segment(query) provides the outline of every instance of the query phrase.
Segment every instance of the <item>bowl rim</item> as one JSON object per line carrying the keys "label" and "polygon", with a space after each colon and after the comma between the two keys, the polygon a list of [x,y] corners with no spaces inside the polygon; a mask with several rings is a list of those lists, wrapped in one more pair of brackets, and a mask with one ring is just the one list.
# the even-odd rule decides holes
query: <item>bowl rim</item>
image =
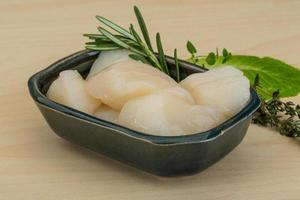
{"label": "bowl rim", "polygon": [[[55,102],[51,100],[41,92],[39,84],[42,78],[56,68],[61,67],[70,63],[78,64],[78,62],[90,60],[90,58],[98,55],[99,51],[82,50],[65,57],[57,61],[46,68],[36,73],[29,78],[28,83],[28,87],[32,98],[38,105],[67,116],[72,117],[85,122],[94,124],[103,128],[110,129],[123,135],[157,145],[177,145],[191,143],[202,143],[214,140],[227,132],[227,130],[235,126],[241,122],[249,118],[259,107],[261,103],[260,99],[254,89],[250,87],[250,100],[244,107],[242,110],[229,119],[215,127],[206,131],[188,135],[172,136],[162,136],[152,135],[136,131],[126,127],[103,120],[88,114],[69,107]],[[200,72],[204,70],[193,64],[183,60],[179,60],[179,65],[190,69],[197,70]],[[167,56],[167,62],[174,63],[174,61],[171,57]]]}

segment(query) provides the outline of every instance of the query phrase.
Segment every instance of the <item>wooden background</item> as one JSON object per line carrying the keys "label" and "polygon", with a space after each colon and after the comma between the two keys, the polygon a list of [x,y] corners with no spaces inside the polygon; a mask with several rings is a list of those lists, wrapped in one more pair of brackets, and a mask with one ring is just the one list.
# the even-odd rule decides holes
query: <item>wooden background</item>
{"label": "wooden background", "polygon": [[[296,66],[300,66],[300,0],[291,1],[277,0],[272,1],[250,0],[195,1],[167,0],[153,1],[69,0],[0,0],[0,70],[1,74],[0,93],[0,199],[86,199],[90,200],[97,199],[198,199],[259,200],[300,199],[300,140],[286,138],[265,128],[252,125],[243,143],[224,159],[202,173],[188,177],[174,178],[162,178],[150,175],[71,144],[56,136],[47,125],[28,94],[27,79],[34,73],[44,68],[60,58],[82,49],[85,40],[81,35],[87,32],[95,32],[97,24],[94,15],[99,14],[105,16],[127,27],[131,21],[135,23],[132,6],[136,4],[140,7],[148,23],[152,37],[158,30],[162,35],[162,40],[169,54],[175,47],[179,48],[180,57],[184,58],[188,56],[184,46],[188,39],[195,42],[201,54],[216,48],[226,47],[234,53],[274,56]],[[300,104],[300,96],[292,99]]]}

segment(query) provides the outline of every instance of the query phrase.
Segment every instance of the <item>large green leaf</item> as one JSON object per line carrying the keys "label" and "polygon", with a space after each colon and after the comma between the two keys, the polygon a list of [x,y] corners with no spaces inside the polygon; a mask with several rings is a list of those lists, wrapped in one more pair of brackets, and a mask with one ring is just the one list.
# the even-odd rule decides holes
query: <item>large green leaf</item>
{"label": "large green leaf", "polygon": [[268,99],[272,98],[272,92],[273,92],[279,89],[281,97],[287,97],[296,96],[300,91],[300,70],[279,60],[273,58],[267,57],[262,58],[254,56],[238,55],[234,55],[224,64],[222,64],[223,57],[220,56],[217,60],[215,64],[211,66],[206,63],[205,59],[201,59],[196,63],[199,65],[203,65],[208,68],[219,67],[225,65],[231,65],[243,71],[244,75],[249,79],[252,85],[256,74],[259,74],[260,80],[261,89],[258,91],[263,98]]}

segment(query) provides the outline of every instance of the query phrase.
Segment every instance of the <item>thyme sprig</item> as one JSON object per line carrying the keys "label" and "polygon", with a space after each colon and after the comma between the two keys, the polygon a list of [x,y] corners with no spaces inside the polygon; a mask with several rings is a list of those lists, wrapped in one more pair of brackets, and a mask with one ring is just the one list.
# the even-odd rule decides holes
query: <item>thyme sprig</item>
{"label": "thyme sprig", "polygon": [[[277,91],[273,92],[272,99],[268,100],[262,99],[262,103],[260,107],[256,112],[253,117],[253,123],[273,128],[278,131],[282,135],[290,137],[300,137],[300,105],[296,105],[296,104],[290,101],[285,102],[280,99],[280,93],[278,89]],[[260,86],[259,81],[259,75],[256,75],[253,86],[253,88],[257,90]]]}
{"label": "thyme sprig", "polygon": [[[211,66],[216,64],[220,57],[222,59],[221,62],[223,64],[227,62],[232,56],[232,54],[225,48],[223,48],[222,53],[222,57],[219,56],[219,51],[217,47],[215,52],[209,52],[208,55],[196,55],[197,51],[196,47],[195,47],[191,41],[187,41],[186,46],[187,49],[191,56],[188,60],[195,64],[199,64],[198,65],[200,64],[198,63],[200,59],[205,59],[206,63]],[[203,64],[200,66],[204,68],[206,67],[205,64]]]}
{"label": "thyme sprig", "polygon": [[[84,34],[84,36],[89,38],[91,41],[87,42],[85,48],[92,50],[104,51],[120,49],[126,49],[133,53],[129,55],[132,59],[144,62],[153,66],[168,75],[170,75],[170,67],[166,61],[166,57],[164,52],[160,34],[158,32],[156,35],[156,41],[157,53],[154,52],[146,24],[138,7],[134,6],[134,10],[143,38],[139,35],[131,23],[128,30],[105,18],[101,16],[96,16],[96,19],[104,25],[110,29],[108,30],[102,26],[98,27],[99,34]],[[177,51],[175,48],[174,53],[174,58],[176,69],[176,79],[179,83],[180,79],[180,72],[178,62]]]}

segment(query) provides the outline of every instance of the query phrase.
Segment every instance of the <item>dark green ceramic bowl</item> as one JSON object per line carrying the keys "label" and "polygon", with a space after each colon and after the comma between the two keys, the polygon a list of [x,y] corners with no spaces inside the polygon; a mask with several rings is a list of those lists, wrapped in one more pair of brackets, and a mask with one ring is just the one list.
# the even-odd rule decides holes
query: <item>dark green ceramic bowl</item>
{"label": "dark green ceramic bowl", "polygon": [[[82,112],[54,102],[47,98],[45,95],[49,86],[57,77],[60,71],[71,69],[76,69],[85,77],[93,62],[98,57],[98,52],[88,51],[84,50],[62,59],[34,75],[30,78],[28,83],[30,94],[49,125],[56,134],[67,140],[138,168],[158,175],[165,176],[182,175],[195,173],[205,169],[222,158],[237,146],[241,141],[245,135],[253,114],[260,105],[260,101],[255,91],[251,89],[251,97],[248,104],[237,114],[222,124],[208,131],[186,136],[153,136],[138,132],[97,118]],[[183,77],[196,72],[203,72],[204,70],[184,61],[180,61]],[[174,62],[170,57],[166,60],[173,67]]]}

